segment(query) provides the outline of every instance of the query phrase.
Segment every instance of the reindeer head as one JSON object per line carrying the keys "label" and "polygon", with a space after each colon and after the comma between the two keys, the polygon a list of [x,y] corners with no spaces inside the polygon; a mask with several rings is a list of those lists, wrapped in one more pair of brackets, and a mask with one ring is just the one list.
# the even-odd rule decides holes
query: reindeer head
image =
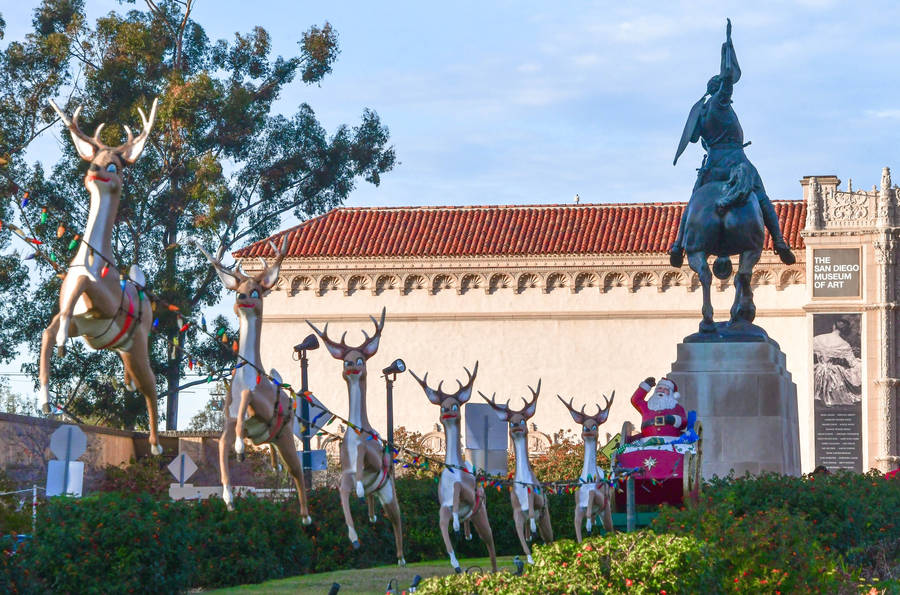
{"label": "reindeer head", "polygon": [[242,318],[249,315],[262,316],[262,298],[269,293],[277,281],[281,264],[286,254],[287,234],[284,234],[282,241],[279,249],[270,240],[269,244],[275,253],[276,259],[272,265],[268,265],[264,259],[259,258],[264,269],[252,277],[241,270],[230,270],[221,265],[221,258],[225,249],[221,248],[215,258],[208,254],[196,239],[190,238],[186,241],[193,244],[204,254],[212,265],[226,289],[236,292],[235,313]]}
{"label": "reindeer head", "polygon": [[607,420],[609,412],[615,396],[614,390],[608,400],[605,394],[603,396],[605,405],[602,409],[599,403],[597,404],[598,412],[591,416],[585,415],[585,407],[584,405],[579,413],[572,405],[573,399],[567,403],[560,395],[556,395],[559,399],[568,409],[574,421],[582,426],[582,438],[597,438],[599,426]]}
{"label": "reindeer head", "polygon": [[525,402],[525,406],[521,409],[517,411],[510,409],[508,399],[505,405],[500,405],[495,402],[496,393],[494,393],[490,399],[485,395],[479,391],[479,395],[490,405],[501,420],[508,422],[510,437],[513,439],[520,436],[522,437],[527,436],[527,420],[531,418],[535,414],[536,408],[536,403],[540,392],[541,384],[540,378],[535,389],[528,387],[533,396],[530,402],[523,398]]}
{"label": "reindeer head", "polygon": [[371,338],[363,331],[364,339],[363,343],[355,348],[345,344],[346,330],[342,336],[340,342],[336,342],[330,339],[327,334],[328,324],[326,323],[324,330],[320,330],[307,320],[309,325],[323,341],[330,354],[335,358],[343,361],[343,370],[342,375],[347,383],[364,381],[366,377],[366,361],[376,353],[379,345],[380,337],[385,322],[386,309],[382,309],[380,321],[370,316],[370,318],[375,325],[375,333]]}
{"label": "reindeer head", "polygon": [[443,393],[442,388],[443,381],[440,382],[436,390],[431,388],[427,384],[427,372],[422,380],[410,369],[410,373],[421,386],[430,402],[441,407],[441,424],[459,420],[461,416],[461,406],[470,400],[475,378],[478,370],[477,360],[473,372],[469,372],[468,368],[464,368],[468,377],[468,381],[465,385],[458,379],[459,389],[454,393]]}
{"label": "reindeer head", "polygon": [[122,185],[122,176],[124,168],[135,163],[141,154],[155,119],[158,100],[154,98],[149,119],[139,107],[138,109],[142,122],[142,131],[135,138],[128,126],[124,126],[127,136],[126,142],[118,147],[109,147],[99,140],[100,133],[105,124],[100,123],[92,138],[80,130],[78,120],[82,107],[78,107],[70,120],[54,102],[50,100],[51,105],[69,130],[76,149],[81,158],[90,162],[84,182],[89,192],[95,189],[101,191],[106,190],[109,195],[120,196]]}

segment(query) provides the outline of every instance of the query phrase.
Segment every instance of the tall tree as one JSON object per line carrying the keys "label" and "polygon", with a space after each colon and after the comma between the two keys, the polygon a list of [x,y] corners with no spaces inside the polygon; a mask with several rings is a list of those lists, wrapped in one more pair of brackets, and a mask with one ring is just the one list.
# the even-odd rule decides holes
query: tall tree
{"label": "tall tree", "polygon": [[[340,205],[360,178],[376,185],[396,161],[387,130],[375,112],[365,109],[357,126],[341,126],[329,136],[305,102],[290,117],[273,113],[273,105],[283,89],[298,77],[305,84],[319,83],[330,71],[339,51],[336,31],[327,22],[302,33],[295,57],[271,56],[271,36],[260,26],[229,40],[210,41],[200,24],[190,18],[194,0],[146,0],[146,9],[107,14],[88,27],[80,3],[45,0],[38,12],[49,12],[64,21],[63,5],[72,9],[64,30],[71,59],[68,70],[80,72],[68,110],[83,103],[81,125],[86,131],[106,121],[100,138],[110,146],[122,141],[121,125],[137,122],[137,107],[148,108],[154,97],[160,100],[156,126],[141,160],[128,170],[114,235],[114,251],[124,272],[135,262],[145,271],[151,292],[168,303],[177,304],[186,318],[219,300],[220,288],[206,260],[181,245],[188,235],[196,237],[212,251],[227,251],[273,233],[288,212],[302,220]],[[142,419],[140,400],[107,379],[122,375],[113,354],[75,349],[64,360],[53,358],[53,389],[79,413],[101,407],[109,416],[107,422],[127,426]],[[64,256],[73,235],[83,229],[87,216],[87,196],[82,186],[84,166],[67,143],[63,156],[48,176],[36,165],[27,181],[36,204],[52,214],[41,230],[49,240],[47,249]],[[166,426],[173,430],[177,389],[189,360],[175,344],[206,352],[213,369],[226,365],[231,355],[212,340],[201,346],[204,336],[194,325],[182,332],[175,312],[157,307],[160,335],[150,341],[161,394],[170,394]],[[14,320],[17,331],[27,338],[33,355],[38,353],[41,332],[54,311],[58,278],[46,266],[28,298],[31,312]],[[52,233],[62,221],[67,228],[60,239]],[[72,400],[78,389],[85,395]]]}

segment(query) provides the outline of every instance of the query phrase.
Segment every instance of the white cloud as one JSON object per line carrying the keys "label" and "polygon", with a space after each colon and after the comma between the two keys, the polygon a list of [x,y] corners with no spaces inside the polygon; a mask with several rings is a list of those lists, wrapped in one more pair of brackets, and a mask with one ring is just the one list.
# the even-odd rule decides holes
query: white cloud
{"label": "white cloud", "polygon": [[867,117],[879,119],[900,119],[900,109],[896,108],[891,109],[873,110],[866,110],[865,114]]}

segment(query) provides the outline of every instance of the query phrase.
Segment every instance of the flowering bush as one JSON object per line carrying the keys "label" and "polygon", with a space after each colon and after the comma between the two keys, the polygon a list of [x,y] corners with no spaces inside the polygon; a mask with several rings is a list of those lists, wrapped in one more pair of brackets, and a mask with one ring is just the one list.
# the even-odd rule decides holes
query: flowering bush
{"label": "flowering bush", "polygon": [[519,577],[504,573],[489,575],[470,574],[425,580],[418,592],[425,594],[488,593],[586,593],[609,594],[709,593],[715,592],[718,581],[716,570],[719,563],[714,550],[695,538],[641,532],[586,539],[580,545],[571,540],[561,540],[548,545],[537,545],[534,549],[535,564],[526,568],[525,573]]}

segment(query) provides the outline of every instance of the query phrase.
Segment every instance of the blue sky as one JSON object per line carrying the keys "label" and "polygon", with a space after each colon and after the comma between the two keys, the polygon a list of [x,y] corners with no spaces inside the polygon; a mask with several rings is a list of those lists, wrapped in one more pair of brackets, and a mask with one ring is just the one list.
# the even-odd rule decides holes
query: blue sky
{"label": "blue sky", "polygon": [[[900,22],[900,3],[813,0],[798,2],[455,2],[247,2],[198,0],[194,16],[212,38],[228,38],[257,24],[271,32],[275,53],[294,54],[300,34],[311,25],[330,21],[338,32],[342,51],[332,73],[317,87],[295,83],[280,99],[278,109],[290,115],[300,102],[309,102],[329,131],[342,123],[354,124],[365,107],[376,110],[390,130],[400,163],[377,188],[362,182],[346,204],[355,206],[394,205],[569,203],[577,192],[584,202],[631,202],[687,200],[702,153],[694,144],[673,168],[672,159],[688,110],[704,91],[707,78],[717,72],[726,15],[734,21],[733,39],[744,76],[735,90],[734,105],[751,146],[747,150],[773,198],[799,198],[801,176],[835,174],[861,188],[878,184],[882,166],[897,166],[900,143],[900,35],[892,24]],[[29,29],[33,2],[23,2],[0,9],[7,22],[7,40],[20,38]],[[91,18],[124,7],[112,0],[86,0]],[[35,146],[51,160],[59,155],[52,135]]]}

